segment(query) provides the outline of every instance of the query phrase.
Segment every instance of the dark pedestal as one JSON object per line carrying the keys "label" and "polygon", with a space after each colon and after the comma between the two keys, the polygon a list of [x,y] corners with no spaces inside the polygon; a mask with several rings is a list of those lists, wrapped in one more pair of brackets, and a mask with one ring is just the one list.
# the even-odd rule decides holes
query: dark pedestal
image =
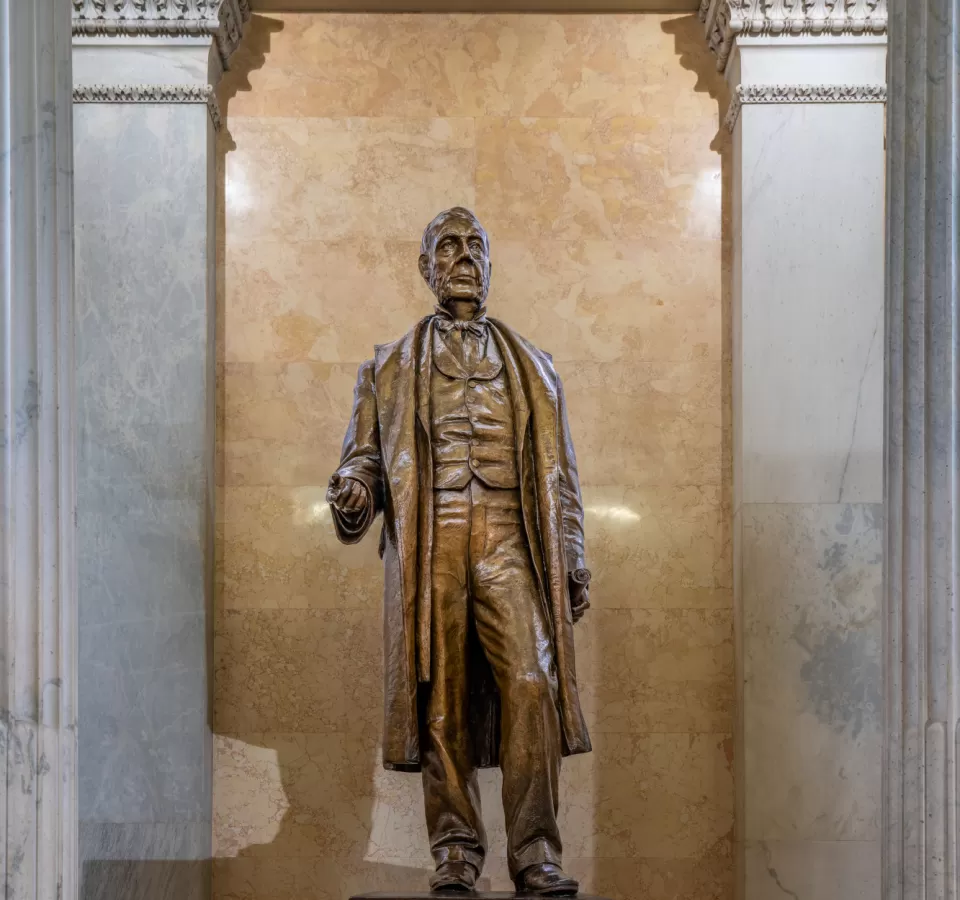
{"label": "dark pedestal", "polygon": [[[350,900],[544,900],[543,896],[510,892],[482,891],[468,892],[454,892],[450,891],[437,893],[411,891],[405,892],[399,891],[366,892],[353,896]],[[580,893],[570,900],[605,900],[607,899]]]}

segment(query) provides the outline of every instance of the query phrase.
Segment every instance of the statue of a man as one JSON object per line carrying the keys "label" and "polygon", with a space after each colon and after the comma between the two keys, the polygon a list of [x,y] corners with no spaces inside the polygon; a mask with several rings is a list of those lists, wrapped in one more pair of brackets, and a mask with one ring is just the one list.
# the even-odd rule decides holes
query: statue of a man
{"label": "statue of a man", "polygon": [[488,235],[472,212],[456,207],[438,215],[424,231],[418,268],[438,300],[437,309],[397,342],[375,347],[375,358],[360,366],[351,421],[344,441],[341,464],[327,491],[339,539],[348,543],[359,541],[382,511],[380,551],[385,567],[385,718],[383,762],[390,769],[422,771],[427,823],[436,869],[431,889],[471,891],[483,866],[486,842],[479,801],[476,768],[500,764],[510,871],[518,891],[548,895],[576,894],[579,884],[563,873],[557,817],[560,757],[591,750],[576,685],[573,626],[589,605],[580,487],[561,383],[551,359],[499,320],[487,318],[485,304],[491,276]]}

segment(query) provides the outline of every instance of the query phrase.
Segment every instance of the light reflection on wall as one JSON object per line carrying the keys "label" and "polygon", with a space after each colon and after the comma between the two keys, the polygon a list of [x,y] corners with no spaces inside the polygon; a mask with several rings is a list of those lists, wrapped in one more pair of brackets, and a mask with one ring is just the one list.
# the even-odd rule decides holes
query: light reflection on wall
{"label": "light reflection on wall", "polygon": [[601,519],[611,520],[619,522],[629,522],[640,521],[641,515],[629,508],[624,506],[608,505],[595,505],[585,507],[585,513],[589,516],[594,516]]}
{"label": "light reflection on wall", "polygon": [[225,195],[227,207],[232,211],[245,212],[254,208],[255,204],[255,198],[251,190],[242,165],[239,161],[231,161],[231,165],[226,168],[225,185]]}
{"label": "light reflection on wall", "polygon": [[694,195],[688,211],[688,233],[719,239],[721,225],[716,214],[722,203],[722,169],[718,166],[701,169],[696,178]]}
{"label": "light reflection on wall", "polygon": [[[214,792],[218,823],[214,830],[214,857],[239,857],[247,848],[271,844],[277,838],[290,805],[284,785],[280,754],[276,748],[242,740],[233,736],[217,735],[215,749],[218,765],[215,769]],[[226,764],[228,760],[243,760],[243,766]]]}
{"label": "light reflection on wall", "polygon": [[304,486],[291,488],[292,511],[293,524],[298,527],[317,526],[330,521],[331,517],[330,510],[325,498],[326,488],[321,486]]}

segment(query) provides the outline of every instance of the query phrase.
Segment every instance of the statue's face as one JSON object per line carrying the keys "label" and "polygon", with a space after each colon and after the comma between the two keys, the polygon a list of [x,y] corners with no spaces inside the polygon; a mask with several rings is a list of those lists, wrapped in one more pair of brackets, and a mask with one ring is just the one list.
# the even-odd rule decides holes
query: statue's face
{"label": "statue's face", "polygon": [[486,236],[476,223],[467,219],[454,218],[445,222],[437,233],[432,252],[420,259],[420,269],[441,305],[456,301],[468,301],[478,306],[484,303],[489,286],[491,267],[489,259]]}

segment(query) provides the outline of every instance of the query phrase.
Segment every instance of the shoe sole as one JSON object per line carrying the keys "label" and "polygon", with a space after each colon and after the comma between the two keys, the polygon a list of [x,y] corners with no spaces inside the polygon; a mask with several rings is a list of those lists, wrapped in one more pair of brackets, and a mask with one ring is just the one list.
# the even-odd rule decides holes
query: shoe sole
{"label": "shoe sole", "polygon": [[535,897],[569,897],[576,896],[579,892],[579,885],[575,887],[571,886],[559,886],[547,888],[539,890],[531,889],[526,887],[516,892],[518,897],[524,896]]}

